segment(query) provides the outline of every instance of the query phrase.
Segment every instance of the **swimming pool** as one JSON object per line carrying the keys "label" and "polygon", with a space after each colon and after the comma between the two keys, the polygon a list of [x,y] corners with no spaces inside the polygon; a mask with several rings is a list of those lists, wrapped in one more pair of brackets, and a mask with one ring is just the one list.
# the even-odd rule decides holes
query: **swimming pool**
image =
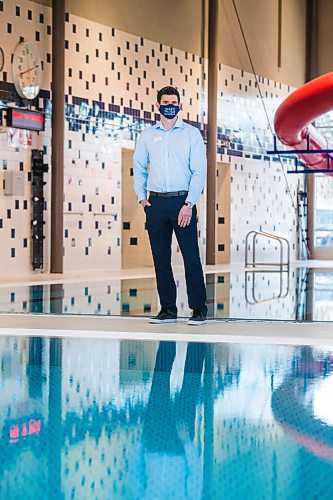
{"label": "swimming pool", "polygon": [[333,493],[333,413],[332,409],[333,367],[333,351],[328,348],[274,345],[213,344],[172,342],[8,337],[0,337],[1,376],[0,381],[0,416],[1,438],[0,489],[2,498],[13,499],[59,498],[136,499],[266,499],[331,498]]}

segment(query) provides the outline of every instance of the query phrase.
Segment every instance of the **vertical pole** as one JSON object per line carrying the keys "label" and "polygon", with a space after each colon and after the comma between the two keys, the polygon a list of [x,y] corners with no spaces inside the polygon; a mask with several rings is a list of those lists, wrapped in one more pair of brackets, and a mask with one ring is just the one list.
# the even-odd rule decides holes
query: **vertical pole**
{"label": "vertical pole", "polygon": [[214,497],[214,493],[212,481],[214,473],[214,355],[215,349],[214,344],[207,344],[206,351],[207,352],[205,361],[204,384],[204,439],[203,446],[204,444],[203,457],[203,490],[207,499],[210,500]]}
{"label": "vertical pole", "polygon": [[63,314],[63,284],[59,284],[55,283],[57,284],[51,284],[50,287],[50,313],[53,314]]}
{"label": "vertical pole", "polygon": [[[62,425],[62,339],[50,338],[49,379],[48,419],[48,455],[47,459],[49,478],[48,482],[49,486],[48,498],[55,498],[60,500],[64,499],[62,488],[62,454],[64,439]],[[49,438],[53,435],[53,439]]]}
{"label": "vertical pole", "polygon": [[278,49],[277,64],[278,68],[281,68],[282,60],[282,0],[278,0]]}
{"label": "vertical pole", "polygon": [[306,7],[306,73],[305,77],[306,81],[308,81],[318,76],[318,21],[319,17],[318,12],[318,0],[307,0]]}
{"label": "vertical pole", "polygon": [[207,182],[207,243],[206,264],[216,264],[216,170],[217,154],[216,150],[217,146],[217,106],[218,84],[218,26],[219,10],[218,8],[219,0],[209,0],[208,37],[208,131],[207,156],[208,163]]}
{"label": "vertical pole", "polygon": [[305,313],[305,318],[301,318],[306,320],[307,321],[313,321],[314,317],[313,312],[314,314],[315,294],[314,288],[315,284],[315,272],[312,268],[308,273],[306,286]]}
{"label": "vertical pole", "polygon": [[[318,76],[319,72],[318,65],[318,46],[319,0],[307,0],[306,5],[306,69],[305,80],[308,81]],[[311,259],[316,257],[313,256],[314,248],[314,229],[315,193],[315,182],[316,180],[315,175],[306,176],[309,182],[307,187],[308,201],[307,231],[307,235],[310,237],[309,242],[310,256],[306,257]]]}
{"label": "vertical pole", "polygon": [[200,122],[203,129],[204,118],[205,114],[204,102],[203,97],[205,93],[206,83],[204,76],[206,63],[205,59],[207,55],[206,50],[207,42],[206,38],[207,36],[206,27],[207,23],[206,8],[206,0],[201,0],[201,93],[202,93],[200,101],[201,106],[200,109]]}
{"label": "vertical pole", "polygon": [[316,180],[314,174],[307,176],[307,192],[308,196],[307,227],[308,231],[307,234],[309,238],[308,243],[310,254],[309,259],[315,259],[315,238],[314,234],[315,230],[315,199],[316,201],[315,192],[315,184]]}
{"label": "vertical pole", "polygon": [[215,314],[216,294],[216,280],[215,273],[207,273],[205,283],[206,281],[207,296],[208,316],[214,318],[215,318]]}
{"label": "vertical pole", "polygon": [[41,399],[43,394],[43,362],[42,355],[43,349],[44,339],[40,337],[30,337],[28,347],[29,358],[29,362],[27,368],[27,375],[29,395],[30,399]]}
{"label": "vertical pole", "polygon": [[50,271],[53,273],[63,273],[63,205],[64,183],[64,117],[65,95],[64,87],[65,55],[64,49],[65,33],[65,0],[53,0],[52,23],[52,132],[52,138],[51,142],[52,150],[51,195],[51,267]]}

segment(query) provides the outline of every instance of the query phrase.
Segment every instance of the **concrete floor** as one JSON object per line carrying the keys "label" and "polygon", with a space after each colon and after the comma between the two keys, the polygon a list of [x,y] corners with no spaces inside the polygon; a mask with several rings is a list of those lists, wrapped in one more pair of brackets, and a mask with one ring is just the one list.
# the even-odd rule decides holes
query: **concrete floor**
{"label": "concrete floor", "polygon": [[160,325],[150,324],[147,318],[100,317],[94,316],[49,315],[1,314],[0,319],[0,335],[87,338],[121,339],[142,340],[158,340],[206,342],[218,343],[222,342],[297,345],[319,345],[333,348],[333,324],[324,322],[309,323],[223,320],[208,321],[207,325],[199,326],[188,326],[185,320],[180,320],[174,324]]}

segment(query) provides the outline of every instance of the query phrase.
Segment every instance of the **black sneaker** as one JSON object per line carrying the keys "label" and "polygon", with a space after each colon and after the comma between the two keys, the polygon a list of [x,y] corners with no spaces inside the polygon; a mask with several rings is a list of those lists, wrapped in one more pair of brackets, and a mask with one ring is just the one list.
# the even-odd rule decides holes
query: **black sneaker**
{"label": "black sneaker", "polygon": [[149,323],[172,323],[177,322],[177,313],[174,312],[164,308],[162,308],[158,315],[150,319]]}
{"label": "black sneaker", "polygon": [[207,320],[206,315],[202,312],[199,310],[194,310],[191,317],[188,321],[188,325],[201,325],[206,324]]}

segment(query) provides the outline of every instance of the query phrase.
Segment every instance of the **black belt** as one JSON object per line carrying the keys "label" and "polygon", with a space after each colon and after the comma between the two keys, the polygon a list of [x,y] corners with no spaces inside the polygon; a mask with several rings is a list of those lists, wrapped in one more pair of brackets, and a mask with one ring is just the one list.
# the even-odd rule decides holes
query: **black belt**
{"label": "black belt", "polygon": [[184,191],[166,192],[156,192],[150,191],[150,195],[152,196],[163,197],[169,198],[167,197],[174,197],[186,195],[188,194],[188,191]]}

